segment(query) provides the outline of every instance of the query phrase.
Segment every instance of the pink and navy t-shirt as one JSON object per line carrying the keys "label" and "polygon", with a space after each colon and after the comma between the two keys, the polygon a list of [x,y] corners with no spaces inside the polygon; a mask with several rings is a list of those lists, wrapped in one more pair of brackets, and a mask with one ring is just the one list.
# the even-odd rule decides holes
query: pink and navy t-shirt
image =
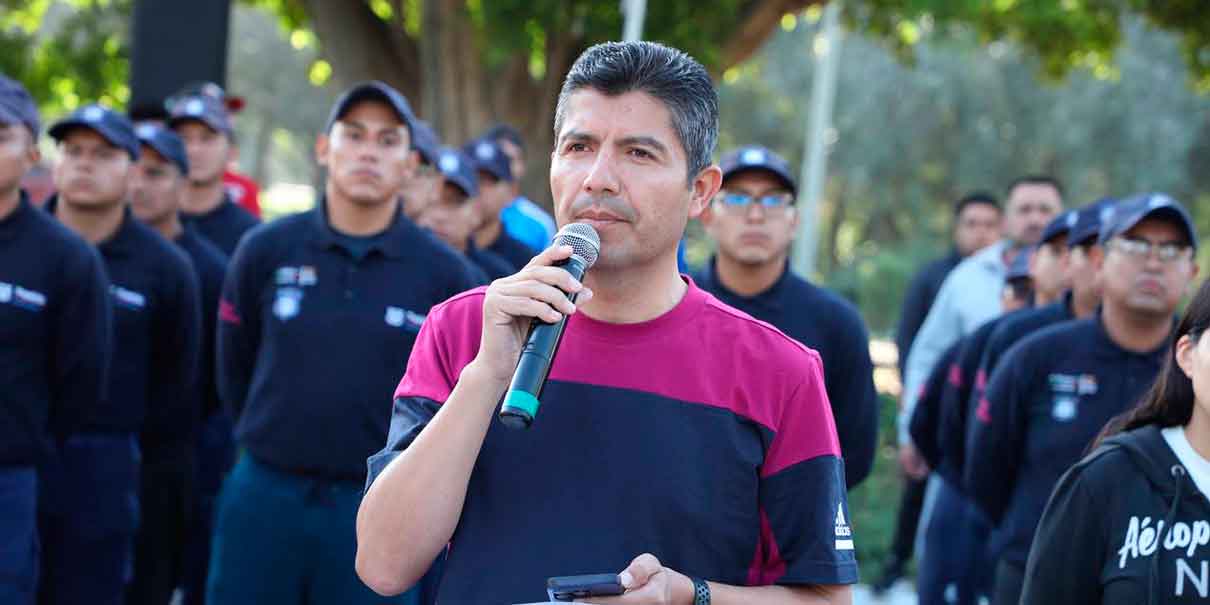
{"label": "pink and navy t-shirt", "polygon": [[[666,566],[691,576],[736,585],[854,584],[858,577],[845,493],[844,470],[818,355],[770,326],[724,305],[691,283],[677,307],[650,322],[611,325],[576,313],[570,319],[531,429],[516,432],[493,420],[471,477],[463,512],[454,534],[438,598],[438,603],[503,603],[541,600],[547,577],[620,571],[637,555],[650,551]],[[422,431],[451,392],[463,367],[475,357],[481,337],[483,289],[459,295],[434,308],[423,325],[397,392],[387,447],[369,459],[369,482]]]}

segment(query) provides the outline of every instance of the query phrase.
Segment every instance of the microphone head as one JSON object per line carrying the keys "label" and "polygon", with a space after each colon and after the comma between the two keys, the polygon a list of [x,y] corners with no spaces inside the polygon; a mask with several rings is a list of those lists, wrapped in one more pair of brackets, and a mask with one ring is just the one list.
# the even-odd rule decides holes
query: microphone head
{"label": "microphone head", "polygon": [[571,246],[573,250],[573,255],[582,259],[585,263],[586,269],[592,267],[598,259],[600,250],[600,240],[599,235],[591,225],[584,223],[569,223],[562,228],[553,239],[553,244]]}

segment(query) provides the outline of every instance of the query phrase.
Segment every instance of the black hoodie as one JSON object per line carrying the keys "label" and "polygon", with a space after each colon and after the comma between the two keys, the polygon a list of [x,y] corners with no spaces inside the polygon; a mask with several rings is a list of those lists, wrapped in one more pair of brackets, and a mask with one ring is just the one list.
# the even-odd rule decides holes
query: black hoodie
{"label": "black hoodie", "polygon": [[1049,502],[1038,528],[1028,560],[1022,605],[1071,604],[1141,605],[1210,602],[1210,501],[1200,492],[1156,426],[1148,426],[1111,438],[1063,476]]}

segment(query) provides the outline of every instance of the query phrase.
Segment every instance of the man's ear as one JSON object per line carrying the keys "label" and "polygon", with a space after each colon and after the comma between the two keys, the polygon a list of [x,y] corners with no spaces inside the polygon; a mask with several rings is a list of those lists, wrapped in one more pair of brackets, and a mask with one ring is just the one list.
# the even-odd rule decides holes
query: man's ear
{"label": "man's ear", "polygon": [[330,140],[328,134],[322,133],[317,136],[315,147],[315,152],[317,163],[326,168],[328,167],[328,156],[330,149]]}
{"label": "man's ear", "polygon": [[689,218],[697,218],[704,212],[716,195],[721,187],[722,179],[721,169],[716,165],[710,165],[702,170],[693,180],[691,184],[691,197],[689,207]]}

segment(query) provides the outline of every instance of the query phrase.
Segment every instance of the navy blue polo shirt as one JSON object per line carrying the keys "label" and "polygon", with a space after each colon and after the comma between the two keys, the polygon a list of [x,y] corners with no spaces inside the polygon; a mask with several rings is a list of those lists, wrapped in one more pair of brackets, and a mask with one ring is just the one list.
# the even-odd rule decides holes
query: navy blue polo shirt
{"label": "navy blue polo shirt", "polygon": [[730,291],[719,282],[713,258],[707,268],[694,277],[699,286],[723,302],[775,327],[797,341],[819,352],[824,362],[824,378],[844,458],[848,486],[855,486],[867,476],[872,468],[877,434],[878,401],[873,381],[873,368],[870,356],[868,331],[857,309],[848,301],[793,274],[787,267],[777,282],[766,291],[751,297],[744,297]]}
{"label": "navy blue polo shirt", "polygon": [[180,216],[183,223],[194,228],[200,235],[208,240],[227,256],[232,256],[240,240],[247,231],[259,224],[259,220],[238,204],[233,202],[229,194],[224,191],[222,200],[217,207],[203,214],[192,214],[181,211]]}
{"label": "navy blue polo shirt", "polygon": [[328,222],[324,199],[314,209],[263,225],[248,234],[233,257],[223,289],[218,328],[218,386],[221,397],[236,419],[236,439],[259,461],[281,470],[336,480],[364,481],[366,457],[383,446],[390,417],[390,394],[407,361],[418,331],[432,306],[477,284],[456,252],[399,214],[383,234],[366,239],[365,255],[358,257]]}
{"label": "navy blue polo shirt", "polygon": [[525,244],[511,236],[506,230],[502,229],[496,240],[489,245],[486,250],[504,259],[513,268],[509,274],[518,272],[532,260],[536,253]]}
{"label": "navy blue polo shirt", "polygon": [[1020,314],[1006,321],[991,334],[984,352],[984,358],[979,362],[984,385],[987,378],[994,370],[1004,353],[1025,337],[1048,326],[1075,319],[1072,304],[1072,294],[1069,290],[1061,300]]}
{"label": "navy blue polo shirt", "polygon": [[1058,479],[1081,458],[1107,422],[1136,404],[1158,375],[1168,351],[1168,344],[1148,353],[1125,351],[1109,338],[1099,314],[1093,318],[1063,322],[1033,334],[1009,349],[993,373],[973,421],[965,478],[968,493],[996,524],[991,548],[1009,562],[1024,566],[1041,514]]}
{"label": "navy blue polo shirt", "polygon": [[467,243],[466,257],[474,264],[481,269],[490,281],[511,275],[517,272],[507,260],[485,249],[478,248],[472,239]]}
{"label": "navy blue polo shirt", "polygon": [[[96,245],[105,264],[114,314],[113,355],[107,395],[98,405],[90,420],[81,430],[94,433],[139,433],[145,457],[164,457],[184,453],[192,447],[201,400],[197,382],[201,342],[201,316],[198,280],[190,260],[182,251],[136,219],[126,207],[121,225],[111,237]],[[52,213],[57,205],[57,197],[46,203]]]}
{"label": "navy blue polo shirt", "polygon": [[18,206],[0,221],[0,410],[0,467],[36,465],[51,449],[51,437],[62,439],[80,427],[96,409],[97,402],[103,398],[110,358],[112,314],[105,271],[100,256],[91,245],[30,203],[23,190]]}
{"label": "navy blue polo shirt", "polygon": [[[477,456],[436,599],[439,604],[471,605],[541,601],[548,576],[621,571],[637,555],[650,552],[668,567],[691,576],[736,585],[852,584],[857,580],[854,544],[838,443],[824,386],[820,355],[775,329],[725,305],[691,283],[675,308],[652,320],[629,324],[606,323],[579,312],[570,316],[532,427],[524,432],[510,429],[493,419]],[[369,459],[369,482],[414,441],[450,395],[464,367],[477,355],[482,332],[484,289],[479,288],[437,306],[426,322],[396,393],[390,436],[383,451]]]}
{"label": "navy blue polo shirt", "polygon": [[198,275],[201,298],[201,322],[202,327],[201,354],[199,365],[199,385],[201,396],[201,417],[206,418],[221,408],[214,369],[215,359],[215,341],[219,303],[228,260],[227,256],[214,245],[196,233],[191,227],[185,226],[174,242],[189,256]]}

